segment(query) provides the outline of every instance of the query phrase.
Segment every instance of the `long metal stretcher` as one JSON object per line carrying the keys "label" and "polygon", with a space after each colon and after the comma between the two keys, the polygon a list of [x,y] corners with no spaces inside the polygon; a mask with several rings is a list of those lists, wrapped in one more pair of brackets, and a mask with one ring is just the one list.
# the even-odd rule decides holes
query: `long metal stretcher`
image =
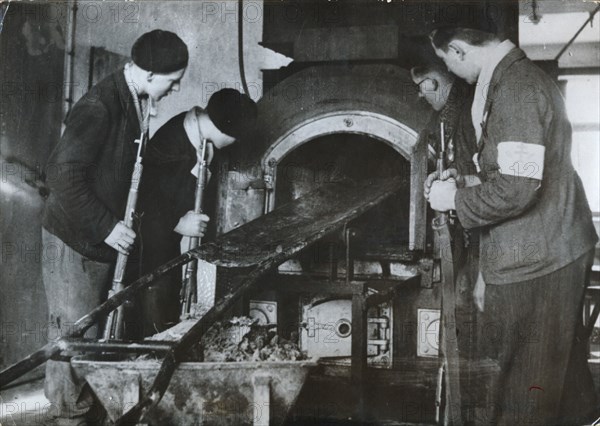
{"label": "long metal stretcher", "polygon": [[[403,187],[401,178],[392,178],[360,182],[344,181],[324,184],[314,191],[221,236],[213,242],[204,244],[175,258],[132,283],[76,322],[70,334],[48,344],[19,362],[0,372],[0,387],[4,387],[24,374],[67,349],[74,349],[91,352],[129,351],[134,352],[152,351],[162,357],[161,367],[150,388],[143,391],[144,397],[115,423],[124,424],[138,421],[150,409],[160,401],[178,364],[190,348],[201,339],[206,330],[240,299],[263,275],[311,244],[333,232],[385,200]],[[86,342],[81,339],[86,330],[160,276],[195,259],[200,259],[226,269],[225,279],[218,283],[220,295],[212,308],[189,329],[178,341],[167,344],[153,343]]]}

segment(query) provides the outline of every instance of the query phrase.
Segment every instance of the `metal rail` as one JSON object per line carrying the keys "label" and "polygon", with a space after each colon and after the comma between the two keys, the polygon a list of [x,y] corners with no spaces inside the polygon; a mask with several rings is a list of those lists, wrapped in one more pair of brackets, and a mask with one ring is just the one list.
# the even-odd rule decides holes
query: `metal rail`
{"label": "metal rail", "polygon": [[600,12],[600,3],[590,14],[589,18],[586,20],[575,34],[560,51],[555,58],[557,62],[560,58],[568,48],[572,45],[575,40],[584,29],[587,25],[587,24],[592,22],[595,15],[599,10]]}

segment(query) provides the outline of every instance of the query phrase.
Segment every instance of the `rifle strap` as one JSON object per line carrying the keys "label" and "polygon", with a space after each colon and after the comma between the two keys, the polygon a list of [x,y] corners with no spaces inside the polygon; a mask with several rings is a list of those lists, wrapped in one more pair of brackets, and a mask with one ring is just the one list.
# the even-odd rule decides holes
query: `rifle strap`
{"label": "rifle strap", "polygon": [[446,402],[444,425],[462,425],[460,378],[460,365],[457,335],[455,311],[456,307],[455,264],[454,260],[456,256],[453,251],[452,240],[447,215],[442,215],[433,221],[433,228],[437,233],[441,255],[441,281],[442,289],[441,318],[442,348],[446,370],[445,378]]}

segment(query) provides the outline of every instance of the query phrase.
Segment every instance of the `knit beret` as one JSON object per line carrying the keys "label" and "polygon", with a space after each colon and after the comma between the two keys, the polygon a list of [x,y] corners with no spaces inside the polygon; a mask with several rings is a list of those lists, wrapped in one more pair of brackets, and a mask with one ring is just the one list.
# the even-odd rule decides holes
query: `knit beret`
{"label": "knit beret", "polygon": [[229,88],[225,88],[214,93],[210,98],[206,107],[206,111],[210,119],[220,132],[235,138],[240,139],[249,135],[254,131],[257,115],[257,107],[255,102],[249,97],[234,89]]}
{"label": "knit beret", "polygon": [[175,33],[161,30],[154,30],[144,34],[138,38],[132,47],[131,56],[134,63],[142,69],[156,73],[162,74],[166,74],[177,71],[186,67],[188,63],[189,56],[187,46]]}

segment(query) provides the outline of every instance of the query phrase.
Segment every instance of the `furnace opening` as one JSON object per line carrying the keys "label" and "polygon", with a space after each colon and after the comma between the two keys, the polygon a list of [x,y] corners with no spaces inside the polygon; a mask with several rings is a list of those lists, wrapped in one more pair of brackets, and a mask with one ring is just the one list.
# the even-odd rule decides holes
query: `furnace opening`
{"label": "furnace opening", "polygon": [[[344,133],[336,133],[314,139],[298,147],[284,158],[277,167],[275,204],[281,205],[310,192],[327,183],[345,181],[370,181],[377,186],[377,179],[402,176],[406,187],[386,201],[370,210],[359,218],[349,223],[348,227],[354,231],[352,247],[353,255],[357,257],[383,251],[406,250],[409,244],[410,162],[390,146],[379,140],[365,135]],[[306,258],[310,257],[312,263],[330,262],[332,260],[315,255],[315,251],[319,253],[330,252],[324,245],[330,245],[334,242],[341,242],[342,236],[332,236],[328,241],[324,241],[311,248],[311,254],[304,253],[302,257],[305,269],[307,265]]]}

